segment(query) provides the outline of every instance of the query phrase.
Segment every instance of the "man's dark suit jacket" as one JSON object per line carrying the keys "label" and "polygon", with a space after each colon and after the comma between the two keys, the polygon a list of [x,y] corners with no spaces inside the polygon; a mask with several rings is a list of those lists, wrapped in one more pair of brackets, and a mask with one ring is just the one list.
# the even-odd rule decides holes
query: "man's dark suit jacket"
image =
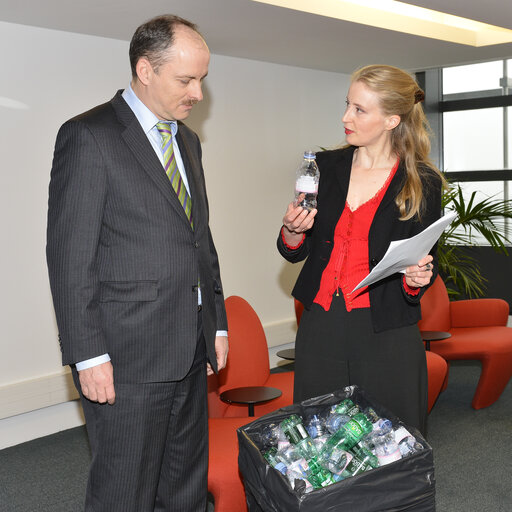
{"label": "man's dark suit jacket", "polygon": [[[343,149],[319,152],[317,158],[320,174],[318,197],[318,209],[313,228],[309,231],[303,244],[296,250],[288,249],[279,235],[277,243],[279,251],[288,261],[297,262],[307,258],[292,293],[308,310],[318,291],[322,274],[329,260],[333,247],[334,231],[345,205],[348,191],[354,146]],[[370,270],[382,259],[391,241],[408,238],[417,234],[440,217],[441,207],[441,181],[431,169],[424,169],[422,175],[423,189],[426,199],[426,208],[419,222],[417,218],[405,221],[399,220],[400,215],[395,199],[402,187],[406,176],[405,168],[401,162],[377,210],[369,231],[369,253],[368,258]],[[421,288],[418,295],[412,296],[406,293],[402,285],[402,274],[395,274],[374,284],[369,287],[372,320],[375,332],[415,324],[422,317],[419,302],[427,287]],[[437,271],[436,251],[434,246],[431,252],[434,257],[434,275],[430,283],[434,281]]]}
{"label": "man's dark suit jacket", "polygon": [[184,377],[191,366],[197,342],[198,302],[198,282],[201,286],[203,327],[209,361],[216,370],[214,343],[216,330],[227,330],[227,324],[217,256],[210,232],[208,206],[201,157],[200,143],[196,134],[180,122],[177,138],[191,191],[193,230],[156,154],[132,111],[119,92],[112,100],[65,123],[58,133],[50,182],[47,240],[47,259],[64,364],[71,364],[107,353],[111,356],[116,382],[156,382],[178,380]]}

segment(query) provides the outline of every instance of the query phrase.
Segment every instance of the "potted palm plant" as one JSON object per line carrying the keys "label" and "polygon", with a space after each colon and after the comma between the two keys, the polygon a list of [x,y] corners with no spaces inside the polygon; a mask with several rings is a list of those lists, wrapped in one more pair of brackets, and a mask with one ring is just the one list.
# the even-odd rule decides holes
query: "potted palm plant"
{"label": "potted palm plant", "polygon": [[468,252],[467,248],[482,245],[480,240],[484,238],[484,243],[490,245],[496,252],[508,255],[507,244],[511,244],[506,228],[506,219],[512,219],[512,200],[497,200],[490,198],[476,201],[476,192],[472,193],[468,200],[464,198],[462,188],[458,185],[447,190],[443,195],[443,206],[445,210],[457,212],[457,217],[441,236],[438,242],[439,271],[446,285],[450,297],[455,298],[461,295],[470,298],[482,297],[485,293],[487,280],[482,273],[478,261]]}

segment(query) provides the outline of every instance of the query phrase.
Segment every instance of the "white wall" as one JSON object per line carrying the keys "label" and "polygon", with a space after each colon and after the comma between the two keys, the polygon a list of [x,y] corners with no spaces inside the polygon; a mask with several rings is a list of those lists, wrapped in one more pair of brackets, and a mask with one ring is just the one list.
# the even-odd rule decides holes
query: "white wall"
{"label": "white wall", "polygon": [[[47,192],[55,136],[60,125],[71,116],[110,99],[118,88],[124,88],[129,81],[128,42],[34,28],[0,22],[0,46],[3,50],[3,78],[0,82],[0,144],[2,157],[0,215],[3,244],[0,254],[1,282],[0,307],[0,419],[0,448],[79,424],[82,420],[75,404],[65,404],[75,396],[66,371],[62,369],[45,263],[45,236]],[[236,294],[245,297],[257,311],[266,329],[270,347],[293,341],[294,314],[290,291],[299,269],[284,262],[275,249],[275,240],[286,205],[292,199],[294,171],[305,148],[336,145],[343,137],[340,120],[348,82],[348,76],[213,55],[209,75],[205,84],[205,99],[191,115],[189,125],[198,132],[202,140],[211,212],[211,226],[219,253],[226,296]]]}

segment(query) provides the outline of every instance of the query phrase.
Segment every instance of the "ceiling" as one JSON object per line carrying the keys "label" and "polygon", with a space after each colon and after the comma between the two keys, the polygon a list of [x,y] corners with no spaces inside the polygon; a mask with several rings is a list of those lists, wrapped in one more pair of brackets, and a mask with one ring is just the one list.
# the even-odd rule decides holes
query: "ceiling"
{"label": "ceiling", "polygon": [[[124,40],[129,40],[135,28],[141,23],[154,15],[171,12],[191,20],[198,25],[213,53],[335,72],[350,73],[359,66],[372,63],[386,63],[412,70],[502,58],[512,57],[512,43],[477,48],[399,33],[258,3],[247,0],[0,0],[0,21],[15,23]],[[512,29],[512,1],[506,0],[408,0],[409,3]]]}

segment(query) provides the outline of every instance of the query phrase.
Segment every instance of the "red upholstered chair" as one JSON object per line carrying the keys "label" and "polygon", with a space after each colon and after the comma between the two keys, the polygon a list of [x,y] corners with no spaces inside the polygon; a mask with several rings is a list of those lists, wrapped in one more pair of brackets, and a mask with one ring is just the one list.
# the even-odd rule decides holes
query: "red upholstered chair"
{"label": "red upholstered chair", "polygon": [[[431,352],[426,352],[428,379],[428,412],[430,413],[443,387],[448,371],[448,366],[445,360],[436,354]],[[294,298],[295,311],[298,324],[302,315],[303,309],[303,305]]]}
{"label": "red upholstered chair", "polygon": [[209,438],[208,490],[214,496],[215,512],[246,512],[247,508],[242,480],[238,468],[238,445],[236,429],[252,421],[248,416],[248,405],[232,405],[221,401],[219,396],[223,391],[237,387],[262,385],[279,388],[282,392],[281,397],[266,403],[255,405],[255,415],[259,416],[291,404],[293,399],[293,372],[270,374],[267,341],[259,318],[249,303],[240,297],[232,296],[225,300],[228,323],[230,346],[227,367],[217,375],[208,376]]}
{"label": "red upholstered chair", "polygon": [[443,280],[439,276],[421,299],[422,319],[418,324],[421,330],[447,331],[452,336],[445,340],[432,342],[431,351],[438,354],[448,361],[455,360],[480,360],[482,367],[481,374],[472,403],[474,410],[489,406],[497,400],[506,386],[512,374],[512,328],[506,327],[509,313],[509,306],[506,301],[499,299],[473,299],[450,302]]}
{"label": "red upholstered chair", "polygon": [[282,395],[278,398],[265,403],[255,405],[255,416],[260,416],[293,403],[293,372],[270,373],[269,357],[267,341],[262,325],[255,311],[247,301],[238,296],[230,296],[225,301],[229,333],[229,352],[227,366],[218,376],[218,387],[213,392],[213,397],[209,392],[209,404],[217,400],[210,415],[223,417],[248,417],[248,406],[241,404],[228,404],[219,400],[218,395],[228,389],[247,386],[267,386],[277,388],[282,391]]}
{"label": "red upholstered chair", "polygon": [[214,512],[246,512],[247,508],[243,483],[238,467],[238,453],[237,428],[250,422],[250,418],[209,418],[209,456],[208,479],[208,490],[214,498]]}
{"label": "red upholstered chair", "polygon": [[440,393],[444,389],[444,385],[448,375],[448,364],[442,357],[437,354],[430,351],[426,351],[426,356],[428,379],[428,413],[430,413]]}

